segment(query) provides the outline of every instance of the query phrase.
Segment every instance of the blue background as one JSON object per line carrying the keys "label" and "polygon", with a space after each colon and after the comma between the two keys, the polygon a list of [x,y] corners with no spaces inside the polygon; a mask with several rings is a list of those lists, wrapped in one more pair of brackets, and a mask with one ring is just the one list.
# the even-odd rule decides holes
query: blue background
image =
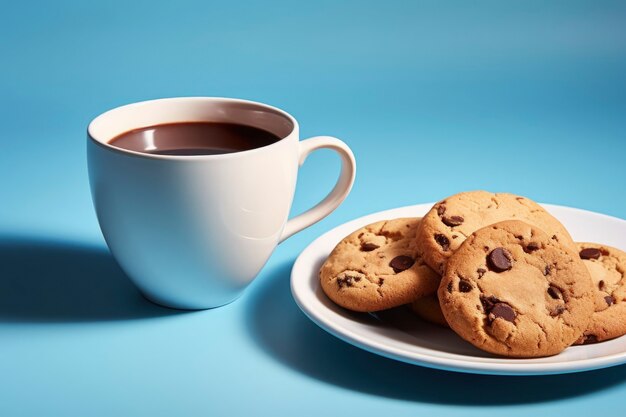
{"label": "blue background", "polygon": [[[626,218],[626,8],[623,2],[404,2],[396,1],[232,2],[184,1],[1,2],[0,27],[0,416],[88,416],[325,415],[471,415],[586,414],[606,408],[621,410],[626,393],[626,367],[566,376],[517,378],[465,375],[425,369],[378,357],[345,344],[317,328],[296,308],[287,285],[292,262],[305,246],[321,233],[352,218],[384,209],[436,200],[457,191],[480,188],[518,193],[540,201],[584,208]],[[233,304],[215,310],[188,313],[159,308],[142,299],[107,252],[92,209],[86,172],[85,129],[90,119],[110,108],[138,100],[185,95],[229,96],[256,100],[282,107],[300,119],[303,137],[329,133],[350,144],[358,160],[358,175],[352,194],[333,215],[282,244],[247,293]],[[339,163],[335,155],[323,150],[310,157],[301,171],[293,212],[301,212],[321,199],[336,179]]]}

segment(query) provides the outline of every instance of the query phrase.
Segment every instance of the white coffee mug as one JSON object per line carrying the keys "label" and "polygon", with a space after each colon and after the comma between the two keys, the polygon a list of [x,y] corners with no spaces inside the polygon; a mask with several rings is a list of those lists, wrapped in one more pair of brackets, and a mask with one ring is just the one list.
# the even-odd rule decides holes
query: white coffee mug
{"label": "white coffee mug", "polygon": [[[183,309],[206,309],[226,304],[237,298],[258,273],[280,241],[326,217],[346,198],[354,181],[356,169],[353,153],[344,142],[332,137],[322,136],[300,141],[298,122],[286,112],[264,104],[230,98],[186,97],[154,100],[126,105],[106,112],[95,118],[88,127],[88,161],[91,192],[99,223],[108,246],[121,267],[147,298],[162,305]],[[118,148],[109,143],[112,139],[133,129],[169,123],[202,121],[244,124],[266,130],[281,138],[275,143],[250,150],[218,155],[175,156],[149,154]],[[298,168],[312,151],[321,148],[333,149],[341,156],[342,164],[339,180],[331,192],[315,207],[289,220],[288,216],[294,195]]]}

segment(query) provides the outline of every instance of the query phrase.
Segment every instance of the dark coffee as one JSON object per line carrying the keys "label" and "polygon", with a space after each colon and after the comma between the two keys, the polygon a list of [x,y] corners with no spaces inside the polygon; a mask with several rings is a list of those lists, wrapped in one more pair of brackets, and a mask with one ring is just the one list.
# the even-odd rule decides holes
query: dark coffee
{"label": "dark coffee", "polygon": [[151,126],[132,130],[124,133],[112,139],[109,143],[120,148],[143,153],[163,155],[180,155],[184,156],[197,155],[211,155],[231,153],[249,150],[261,147],[277,142],[280,138],[272,133],[255,127],[232,123],[210,122],[181,122]]}

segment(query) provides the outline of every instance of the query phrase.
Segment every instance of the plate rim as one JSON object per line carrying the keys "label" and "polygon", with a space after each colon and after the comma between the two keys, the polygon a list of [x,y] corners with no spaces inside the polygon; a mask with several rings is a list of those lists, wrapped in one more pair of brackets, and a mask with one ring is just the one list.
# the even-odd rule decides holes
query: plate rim
{"label": "plate rim", "polygon": [[[330,318],[311,307],[303,296],[300,288],[306,288],[306,285],[298,285],[296,276],[300,272],[309,252],[323,240],[327,238],[341,228],[354,228],[394,212],[409,210],[428,210],[435,202],[398,207],[367,214],[340,224],[327,231],[316,238],[305,247],[295,261],[290,274],[290,287],[293,298],[300,309],[308,318],[324,330],[339,339],[367,351],[384,357],[419,366],[450,371],[479,374],[504,375],[542,375],[570,373],[588,371],[622,364],[626,362],[626,351],[598,357],[549,363],[526,363],[524,359],[490,358],[487,362],[470,361],[454,358],[444,358],[419,352],[411,352],[400,347],[381,344],[378,340],[367,338],[357,332],[337,323],[333,323]],[[610,221],[617,221],[626,223],[623,219],[605,214],[568,206],[541,203],[549,212],[552,208],[569,211],[580,214],[598,216],[603,217]],[[494,363],[493,360],[508,361],[505,363]]]}

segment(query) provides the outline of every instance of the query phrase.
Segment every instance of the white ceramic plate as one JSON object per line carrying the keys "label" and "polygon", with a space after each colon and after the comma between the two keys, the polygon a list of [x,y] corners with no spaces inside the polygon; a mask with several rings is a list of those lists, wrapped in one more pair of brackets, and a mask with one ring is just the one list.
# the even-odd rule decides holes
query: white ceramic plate
{"label": "white ceramic plate", "polygon": [[[304,250],[294,264],[291,276],[291,290],[296,303],[311,320],[333,335],[358,347],[386,357],[422,366],[461,372],[513,375],[538,375],[576,372],[601,368],[626,363],[626,336],[603,343],[570,347],[557,356],[534,359],[510,359],[498,357],[481,351],[464,341],[450,330],[423,322],[403,308],[373,315],[354,313],[337,306],[326,297],[318,283],[318,272],[323,262],[334,247],[344,236],[369,223],[390,218],[422,216],[432,207],[431,203],[394,209],[368,215],[341,225],[319,237]],[[555,205],[543,205],[546,209],[563,223],[576,241],[598,242],[626,250],[626,221],[597,213]]]}

